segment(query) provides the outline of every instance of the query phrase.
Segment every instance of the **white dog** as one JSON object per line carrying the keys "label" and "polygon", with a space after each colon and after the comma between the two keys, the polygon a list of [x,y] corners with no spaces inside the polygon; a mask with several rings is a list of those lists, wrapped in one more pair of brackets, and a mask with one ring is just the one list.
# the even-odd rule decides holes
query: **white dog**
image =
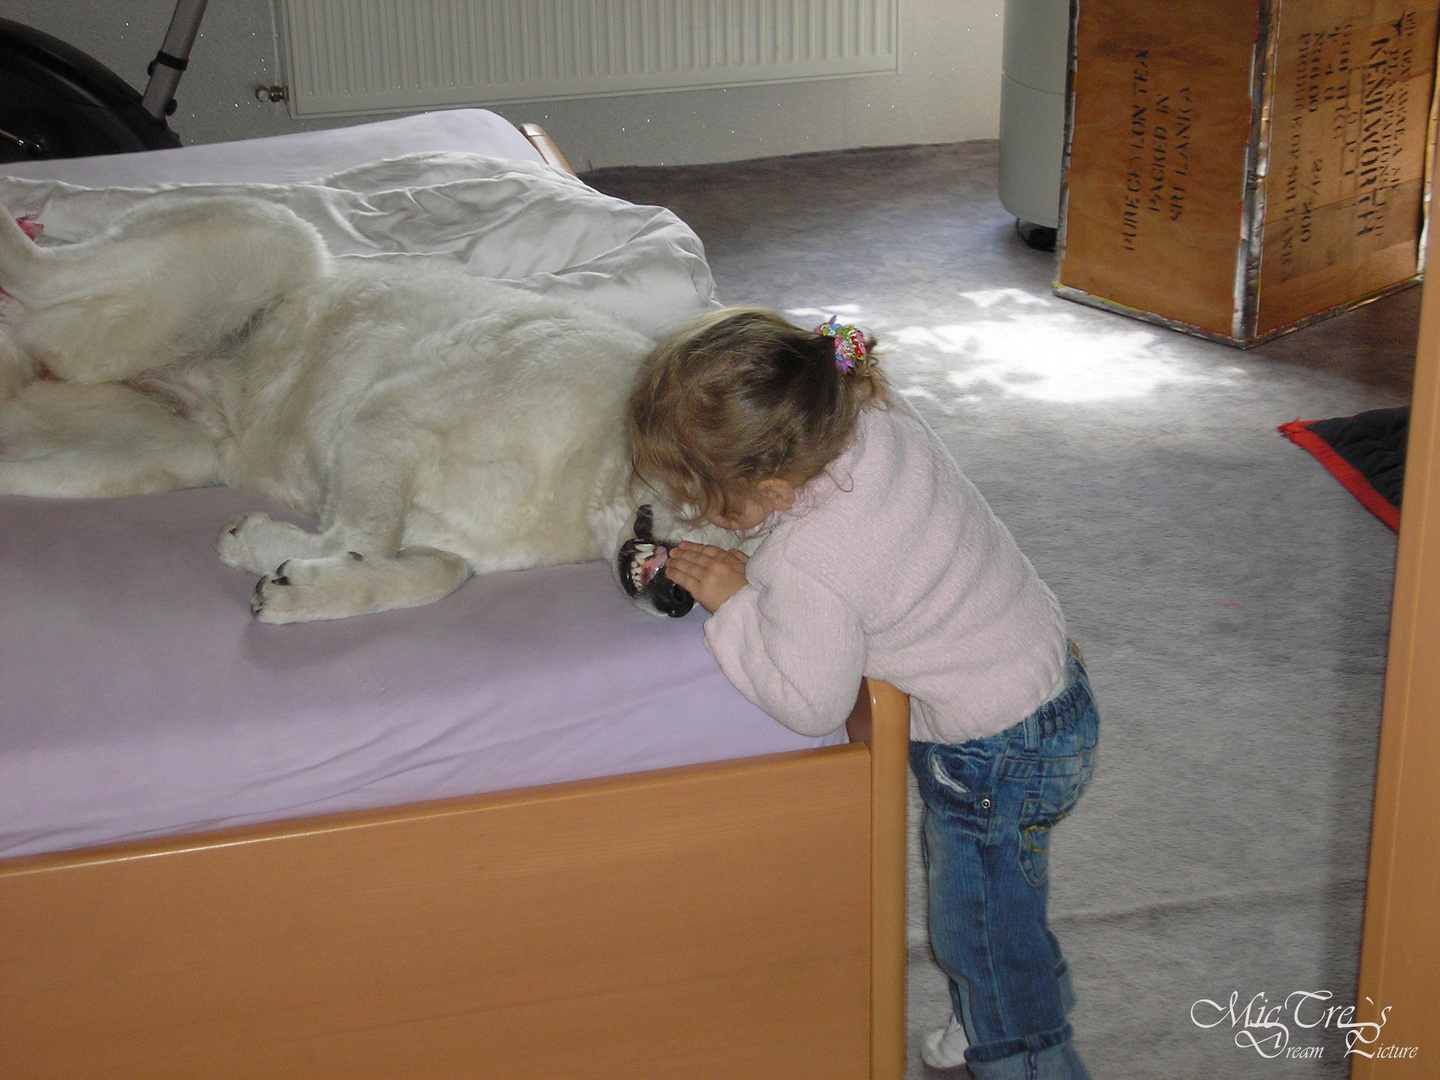
{"label": "white dog", "polygon": [[11,295],[0,334],[0,494],[97,498],[220,483],[273,498],[318,522],[314,533],[255,512],[225,526],[215,544],[223,561],[260,577],[251,605],[256,618],[275,623],[335,618],[433,602],[475,573],[608,558],[636,602],[674,615],[689,609],[688,596],[654,572],[666,549],[654,544],[654,524],[631,497],[622,413],[637,366],[651,342],[594,311],[456,273],[356,266],[332,259],[316,231],[290,211],[259,200],[168,195],[148,201],[93,240],[61,247],[39,248],[0,210],[0,286]]}

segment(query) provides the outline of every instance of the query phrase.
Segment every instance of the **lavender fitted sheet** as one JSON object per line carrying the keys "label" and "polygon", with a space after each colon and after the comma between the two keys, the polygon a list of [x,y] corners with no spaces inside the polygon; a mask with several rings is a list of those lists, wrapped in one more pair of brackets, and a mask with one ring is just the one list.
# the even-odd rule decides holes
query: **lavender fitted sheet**
{"label": "lavender fitted sheet", "polygon": [[632,607],[601,563],[479,576],[437,605],[334,622],[277,627],[254,622],[246,606],[253,579],[218,562],[210,543],[227,520],[254,508],[299,522],[303,519],[262,499],[224,489],[200,489],[103,501],[0,498],[0,854],[10,856],[812,747],[844,739],[811,740],[792,733],[755,708],[730,686],[701,642],[702,610],[680,620],[657,618]]}

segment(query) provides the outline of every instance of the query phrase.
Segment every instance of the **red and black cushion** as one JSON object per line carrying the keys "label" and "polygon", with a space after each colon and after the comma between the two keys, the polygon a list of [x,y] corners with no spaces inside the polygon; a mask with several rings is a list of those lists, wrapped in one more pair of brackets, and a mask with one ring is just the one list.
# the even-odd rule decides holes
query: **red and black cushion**
{"label": "red and black cushion", "polygon": [[1408,430],[1409,407],[1367,411],[1353,416],[1313,421],[1296,421],[1280,426],[1280,432],[1313,455],[1368,509],[1393,530],[1398,531]]}

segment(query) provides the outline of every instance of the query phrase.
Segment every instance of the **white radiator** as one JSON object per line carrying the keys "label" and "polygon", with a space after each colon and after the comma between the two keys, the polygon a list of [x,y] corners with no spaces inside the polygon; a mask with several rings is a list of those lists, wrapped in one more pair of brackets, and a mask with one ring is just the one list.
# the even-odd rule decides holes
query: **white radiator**
{"label": "white radiator", "polygon": [[309,117],[793,81],[896,71],[898,0],[279,0],[279,30],[292,115]]}

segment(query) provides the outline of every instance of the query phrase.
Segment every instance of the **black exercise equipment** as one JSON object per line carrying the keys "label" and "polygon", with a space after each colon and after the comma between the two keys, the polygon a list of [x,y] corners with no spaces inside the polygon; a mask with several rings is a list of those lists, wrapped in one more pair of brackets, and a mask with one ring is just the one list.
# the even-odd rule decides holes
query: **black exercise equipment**
{"label": "black exercise equipment", "polygon": [[207,0],[179,0],[163,46],[150,66],[150,80],[144,96],[89,55],[37,29],[0,18],[0,162],[84,156],[178,147],[182,141],[164,120],[174,109],[173,92],[187,61]]}

